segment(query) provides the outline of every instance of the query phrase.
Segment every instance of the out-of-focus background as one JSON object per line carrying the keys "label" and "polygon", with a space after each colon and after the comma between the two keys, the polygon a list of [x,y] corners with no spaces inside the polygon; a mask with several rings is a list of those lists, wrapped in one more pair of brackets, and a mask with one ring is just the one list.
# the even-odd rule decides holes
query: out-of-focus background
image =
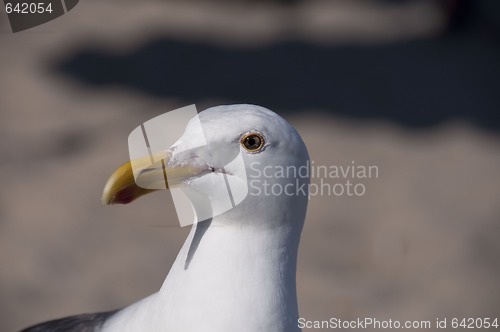
{"label": "out-of-focus background", "polygon": [[312,196],[302,239],[298,268],[298,292],[301,316],[308,320],[349,319],[372,317],[382,320],[431,320],[438,318],[500,317],[500,4],[497,0],[389,1],[376,0],[246,1],[121,1],[84,0],[65,16],[25,32],[11,34],[6,15],[0,14],[0,331],[15,331],[34,323],[71,314],[108,310],[124,306],[158,290],[189,230],[183,228],[154,226],[177,217],[163,192],[146,197],[128,206],[102,207],[99,197],[108,175],[128,157],[127,136],[139,123],[170,110],[194,103],[200,108],[229,103],[254,103],[273,109],[294,124],[303,137],[316,165],[373,165],[379,168],[378,178],[356,180],[366,187],[363,197]]}

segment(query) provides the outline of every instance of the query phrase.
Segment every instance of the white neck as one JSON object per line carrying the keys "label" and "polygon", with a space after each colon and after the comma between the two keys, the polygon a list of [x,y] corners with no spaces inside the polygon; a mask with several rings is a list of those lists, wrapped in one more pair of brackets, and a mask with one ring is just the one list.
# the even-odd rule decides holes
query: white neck
{"label": "white neck", "polygon": [[215,220],[209,225],[201,223],[193,227],[160,291],[160,297],[164,298],[166,307],[176,307],[171,323],[172,331],[191,331],[187,326],[193,326],[193,331],[200,331],[198,323],[203,322],[205,327],[213,326],[215,331],[297,331],[298,312],[296,294],[296,259],[300,231],[293,234],[290,226],[276,229],[234,225],[222,225]]}
{"label": "white neck", "polygon": [[258,331],[277,332],[293,332],[300,331],[297,325],[298,311],[296,292],[296,266],[298,245],[301,231],[301,224],[280,223],[277,228],[248,225],[239,225],[237,221],[228,226],[220,217],[194,225],[175,261],[159,292],[125,309],[104,326],[103,331],[131,331],[204,332],[254,332]]}

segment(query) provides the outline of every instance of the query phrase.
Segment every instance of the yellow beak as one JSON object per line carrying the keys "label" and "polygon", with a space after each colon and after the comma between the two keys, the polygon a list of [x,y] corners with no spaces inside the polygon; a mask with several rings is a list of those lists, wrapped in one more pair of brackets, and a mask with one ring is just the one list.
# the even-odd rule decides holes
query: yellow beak
{"label": "yellow beak", "polygon": [[139,187],[136,183],[133,174],[131,162],[129,161],[120,166],[119,168],[114,171],[107,181],[103,191],[101,202],[106,205],[117,204],[128,204],[139,197],[154,191],[156,189],[147,189]]}
{"label": "yellow beak", "polygon": [[[113,172],[107,181],[103,191],[101,200],[104,205],[118,204],[127,204],[144,195],[160,189],[167,189],[171,186],[180,184],[185,180],[191,177],[199,175],[204,169],[186,165],[171,167],[165,167],[168,163],[168,159],[163,154],[163,159],[153,164],[150,161],[150,157],[138,159],[126,162]],[[141,186],[137,185],[134,175],[134,166],[140,165],[142,170],[139,175]],[[146,189],[148,188],[156,188],[154,189]],[[144,166],[147,162],[147,167]]]}

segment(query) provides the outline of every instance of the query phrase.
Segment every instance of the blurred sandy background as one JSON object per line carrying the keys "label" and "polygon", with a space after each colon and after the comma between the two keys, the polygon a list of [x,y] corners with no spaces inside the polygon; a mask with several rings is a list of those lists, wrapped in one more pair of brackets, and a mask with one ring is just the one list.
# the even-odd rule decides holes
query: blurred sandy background
{"label": "blurred sandy background", "polygon": [[12,35],[5,14],[0,15],[0,180],[0,331],[16,331],[31,324],[67,315],[120,308],[158,290],[189,230],[178,227],[156,227],[176,218],[165,193],[154,194],[128,206],[103,207],[99,199],[107,176],[128,157],[127,138],[131,130],[146,120],[170,110],[196,102],[199,109],[224,103],[253,103],[272,108],[294,124],[305,139],[316,165],[377,165],[380,178],[361,181],[367,188],[364,197],[312,197],[302,238],[298,269],[298,290],[301,316],[309,320],[372,318],[397,320],[500,316],[500,22],[500,9],[497,1],[140,1],[109,1],[85,0],[69,13],[48,24]]}

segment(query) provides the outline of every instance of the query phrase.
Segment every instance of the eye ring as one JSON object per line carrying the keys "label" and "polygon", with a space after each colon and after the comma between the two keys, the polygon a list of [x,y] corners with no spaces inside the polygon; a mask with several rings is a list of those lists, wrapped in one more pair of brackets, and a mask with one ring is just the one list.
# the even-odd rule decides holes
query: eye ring
{"label": "eye ring", "polygon": [[265,143],[265,140],[262,134],[258,132],[251,132],[242,136],[240,143],[244,149],[250,152],[254,153],[260,151],[263,147]]}

